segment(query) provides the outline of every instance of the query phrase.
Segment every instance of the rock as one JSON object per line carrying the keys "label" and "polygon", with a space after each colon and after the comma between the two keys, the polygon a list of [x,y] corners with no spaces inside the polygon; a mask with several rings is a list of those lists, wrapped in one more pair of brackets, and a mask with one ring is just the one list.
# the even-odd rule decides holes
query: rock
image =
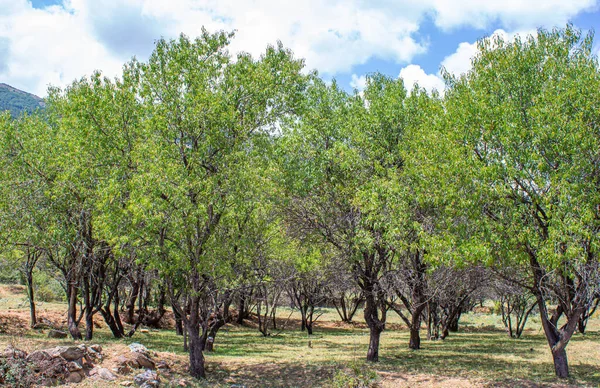
{"label": "rock", "polygon": [[78,371],[74,371],[76,372],[71,372],[67,377],[66,381],[70,383],[80,383],[83,379],[84,376]]}
{"label": "rock", "polygon": [[178,382],[178,386],[183,387],[187,387],[188,385],[187,381],[184,379],[180,379]]}
{"label": "rock", "polygon": [[67,363],[67,368],[69,371],[70,372],[80,371],[84,368],[81,365],[76,362],[72,362],[74,361]]}
{"label": "rock", "polygon": [[156,369],[155,363],[150,357],[147,353],[133,352],[127,355],[122,355],[118,357],[117,361],[120,366],[128,366],[134,368],[141,368],[152,369],[152,370]]}
{"label": "rock", "polygon": [[140,365],[134,355],[130,355],[124,356],[126,355],[122,355],[117,358],[118,365],[123,366],[128,366],[134,368],[140,368]]}
{"label": "rock", "polygon": [[102,379],[108,381],[113,381],[117,379],[117,377],[109,370],[105,368],[99,368],[98,371],[97,375]]}
{"label": "rock", "polygon": [[132,385],[134,383],[131,381],[124,381],[120,383],[121,386],[125,386],[127,387]]}
{"label": "rock", "polygon": [[103,357],[101,353],[96,351],[91,348],[88,348],[87,351],[87,356],[93,361],[100,361],[104,358]]}
{"label": "rock", "polygon": [[143,345],[138,343],[131,343],[129,346],[129,348],[131,352],[147,354],[148,353],[148,349]]}
{"label": "rock", "polygon": [[53,330],[55,329],[48,331],[48,338],[56,338],[60,339],[67,338],[67,333],[59,330]]}
{"label": "rock", "polygon": [[141,353],[137,353],[135,358],[139,365],[143,368],[150,369],[154,370],[156,367],[154,361],[145,355]]}
{"label": "rock", "polygon": [[27,357],[27,353],[23,351],[10,346],[11,347],[6,348],[2,354],[3,358],[23,359]]}
{"label": "rock", "polygon": [[51,360],[53,357],[47,352],[43,350],[38,350],[29,354],[26,359],[28,363],[34,364],[38,364],[42,362]]}
{"label": "rock", "polygon": [[56,348],[45,350],[53,356],[59,356],[68,361],[75,361],[81,359],[84,355],[84,351],[78,347],[70,346],[60,346]]}
{"label": "rock", "polygon": [[140,329],[140,331],[139,329],[140,333],[147,334],[149,333],[149,330],[147,329]]}
{"label": "rock", "polygon": [[145,388],[158,387],[159,385],[159,379],[157,373],[149,370],[142,373],[135,376],[134,380],[135,384],[141,387]]}
{"label": "rock", "polygon": [[92,344],[94,345],[89,346],[90,349],[97,353],[101,353],[102,352],[102,348],[101,345],[97,344]]}
{"label": "rock", "polygon": [[117,369],[117,373],[123,375],[127,375],[131,373],[132,371],[131,367],[129,365],[123,364],[125,365],[120,365]]}
{"label": "rock", "polygon": [[170,368],[170,366],[165,361],[161,360],[156,363],[157,370],[158,369],[169,370]]}

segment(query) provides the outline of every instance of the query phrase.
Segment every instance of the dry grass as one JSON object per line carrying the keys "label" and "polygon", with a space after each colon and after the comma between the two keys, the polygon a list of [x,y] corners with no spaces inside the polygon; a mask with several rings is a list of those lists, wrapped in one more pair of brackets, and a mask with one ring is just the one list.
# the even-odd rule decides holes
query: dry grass
{"label": "dry grass", "polygon": [[[293,314],[284,331],[270,337],[262,337],[251,323],[246,327],[228,325],[219,332],[215,344],[216,351],[207,355],[209,381],[193,384],[197,386],[296,387],[331,386],[360,369],[377,376],[377,385],[381,387],[479,387],[500,386],[523,387],[554,386],[598,386],[600,382],[600,320],[597,316],[591,321],[586,336],[575,335],[568,347],[572,378],[567,382],[554,380],[552,359],[538,321],[534,318],[529,323],[523,339],[509,339],[503,330],[499,316],[482,312],[465,315],[461,322],[461,330],[444,341],[422,341],[422,350],[414,351],[408,349],[408,334],[394,315],[390,315],[390,324],[382,336],[379,363],[366,365],[363,360],[368,344],[368,331],[359,316],[355,325],[339,324],[335,311],[327,310],[316,326],[315,335],[310,336],[298,330],[298,315]],[[173,366],[174,376],[163,376],[163,381],[170,381],[174,384],[185,376],[187,358],[182,349],[181,340],[172,330],[151,331],[147,333],[137,333],[133,339],[114,340],[105,328],[96,331],[95,342],[103,344],[107,358],[102,366],[111,368],[114,360],[130,342],[139,342],[158,353],[158,358],[168,360]],[[24,351],[70,343],[72,340],[52,340],[45,337],[45,332],[25,330],[11,335],[0,335],[0,349],[12,342]],[[6,303],[13,308],[8,309],[0,303],[0,319],[8,317],[19,320],[28,318],[27,306],[19,307]],[[50,305],[44,313],[51,315],[62,314],[65,305]],[[13,292],[0,285],[0,298],[19,299]],[[100,387],[111,386],[106,383],[86,381],[83,387]],[[279,314],[282,324],[288,316],[289,310],[281,308]],[[114,386],[125,380],[132,380],[130,376],[121,378]]]}

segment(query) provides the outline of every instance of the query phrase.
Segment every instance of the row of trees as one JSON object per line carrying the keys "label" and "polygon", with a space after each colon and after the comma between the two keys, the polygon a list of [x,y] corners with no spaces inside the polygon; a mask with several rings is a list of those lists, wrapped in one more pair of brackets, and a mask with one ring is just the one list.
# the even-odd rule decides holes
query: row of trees
{"label": "row of trees", "polygon": [[[407,90],[401,80],[370,74],[365,91],[350,93],[303,70],[303,62],[281,46],[269,47],[258,60],[243,52],[234,58],[226,51],[232,34],[205,32],[198,39],[159,40],[149,61],[126,63],[121,77],[113,81],[96,73],[63,89],[50,88],[44,116],[0,117],[1,242],[6,254],[18,256],[28,282],[34,323],[32,272],[40,258],[60,274],[68,303],[68,326],[73,339],[81,338],[80,321],[85,319],[86,339],[93,338],[93,316],[99,312],[116,337],[133,334],[138,325],[156,323],[170,305],[179,328],[189,339],[190,371],[194,377],[205,377],[203,349],[209,350],[219,328],[232,318],[229,307],[234,303],[240,323],[254,309],[262,334],[267,336],[284,293],[301,313],[303,327],[311,333],[321,305],[334,305],[343,320],[350,320],[361,304],[371,336],[366,360],[378,361],[380,337],[390,310],[398,314],[410,330],[410,348],[420,349],[419,329],[425,320],[429,338],[445,338],[484,287],[496,290],[510,335],[520,336],[528,315],[537,308],[553,357],[557,376],[568,377],[566,346],[579,325],[581,332],[599,298],[598,239],[600,221],[600,117],[600,70],[592,49],[593,38],[568,27],[509,42],[497,37],[482,40],[469,72],[460,76],[445,75],[447,90],[443,96],[420,89]],[[121,320],[134,325],[127,333]]]}

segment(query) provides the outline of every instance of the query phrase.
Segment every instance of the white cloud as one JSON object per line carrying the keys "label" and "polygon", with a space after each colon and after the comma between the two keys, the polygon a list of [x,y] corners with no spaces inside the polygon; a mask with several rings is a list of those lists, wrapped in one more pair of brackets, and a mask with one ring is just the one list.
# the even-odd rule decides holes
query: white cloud
{"label": "white cloud", "polygon": [[[398,77],[403,78],[407,89],[411,89],[416,82],[430,93],[433,89],[437,89],[440,93],[444,93],[445,85],[440,71],[436,74],[427,74],[419,65],[411,64],[401,69],[400,73]],[[477,42],[461,42],[455,52],[445,57],[441,63],[441,67],[450,73],[458,76],[466,73],[470,70],[473,57],[477,54]],[[529,35],[536,35],[536,30],[527,31],[513,32],[509,33],[503,30],[499,29],[492,34],[492,40],[494,36],[499,36],[508,41],[512,41],[518,36],[524,39]]]}
{"label": "white cloud", "polygon": [[462,42],[454,53],[448,56],[442,61],[441,65],[449,72],[458,75],[465,73],[470,69],[471,65],[471,60],[473,56],[477,53],[477,48],[476,43]]}
{"label": "white cloud", "polygon": [[367,83],[367,79],[365,75],[359,76],[355,75],[357,74],[352,74],[350,84],[351,87],[356,90],[361,91],[365,89]]}
{"label": "white cloud", "polygon": [[469,26],[482,29],[487,27],[494,22],[499,22],[506,28],[511,30],[536,28],[542,26],[564,25],[568,20],[584,10],[593,10],[596,6],[596,0],[532,0],[528,1],[518,0],[488,0],[484,1],[476,0],[450,1],[446,0],[430,0],[434,13],[435,24],[444,29],[449,29],[461,26]]}
{"label": "white cloud", "polygon": [[403,79],[405,87],[410,91],[416,84],[425,89],[430,93],[435,89],[441,93],[443,93],[444,87],[444,82],[438,75],[432,74],[428,74],[418,65],[411,64],[401,69],[398,77]]}
{"label": "white cloud", "polygon": [[[477,51],[477,42],[461,42],[454,53],[444,58],[440,65],[443,67],[449,72],[456,75],[460,75],[465,73],[471,68],[471,62]],[[492,35],[492,40],[494,36],[499,36],[506,41],[513,41],[518,36],[524,39],[529,35],[536,35],[536,30],[530,30],[507,32],[501,29],[497,29]]]}
{"label": "white cloud", "polygon": [[[198,35],[203,25],[209,30],[238,30],[230,51],[244,50],[256,55],[262,52],[266,45],[279,39],[299,57],[306,58],[307,65],[329,75],[351,71],[354,66],[362,64],[375,57],[400,64],[410,63],[416,55],[426,52],[427,44],[415,38],[424,17],[431,14],[437,26],[447,29],[463,26],[482,28],[499,21],[508,30],[535,28],[539,25],[560,25],[576,14],[593,6],[595,0],[544,0],[524,2],[520,0],[463,0],[459,1],[431,0],[366,1],[362,0],[257,0],[253,1],[223,0],[63,0],[63,5],[34,10],[28,0],[0,0],[0,51],[8,53],[0,61],[0,80],[44,96],[47,84],[64,85],[99,68],[109,75],[118,74],[122,63],[133,55],[146,59],[158,37],[174,37],[183,32],[191,36]],[[461,58],[448,59],[450,65],[460,69]]]}
{"label": "white cloud", "polygon": [[[0,9],[4,9],[4,13],[0,15],[0,38],[8,39],[8,52],[4,69],[0,77],[14,86],[44,96],[48,84],[63,85],[92,72],[99,67],[109,73],[116,74],[122,63],[111,55],[101,43],[91,37],[84,19],[60,7],[52,7],[43,11],[34,9],[26,0],[0,0]],[[7,3],[9,8],[3,8]]]}

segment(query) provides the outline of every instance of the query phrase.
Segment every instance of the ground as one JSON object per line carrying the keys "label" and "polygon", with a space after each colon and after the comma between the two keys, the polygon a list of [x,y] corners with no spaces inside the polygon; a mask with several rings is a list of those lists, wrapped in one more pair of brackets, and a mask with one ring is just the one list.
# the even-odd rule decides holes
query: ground
{"label": "ground", "polygon": [[[414,351],[408,349],[408,333],[395,316],[390,315],[390,324],[382,335],[379,364],[364,363],[368,342],[368,331],[359,316],[353,325],[341,324],[334,310],[327,310],[316,325],[315,334],[310,336],[298,330],[298,317],[293,314],[283,331],[275,331],[271,337],[262,337],[252,323],[244,327],[229,324],[219,332],[215,342],[215,352],[207,354],[208,381],[197,383],[185,375],[187,357],[182,348],[182,339],[171,330],[139,332],[132,338],[115,341],[99,318],[94,342],[103,345],[106,358],[102,365],[110,369],[118,355],[127,351],[127,344],[138,341],[157,353],[157,357],[170,363],[174,372],[171,377],[163,376],[164,383],[176,385],[183,379],[191,386],[214,387],[312,387],[351,386],[351,380],[357,376],[374,387],[477,387],[600,386],[600,317],[593,318],[585,335],[576,334],[567,347],[572,377],[569,381],[559,381],[554,378],[552,360],[538,320],[532,317],[523,338],[516,340],[508,337],[502,327],[500,317],[484,309],[479,312],[467,314],[461,320],[460,333],[453,333],[445,341],[422,341],[422,350]],[[48,339],[45,331],[27,329],[28,309],[23,288],[16,286],[0,286],[0,351],[11,344],[26,351],[73,343],[73,341]],[[64,320],[66,308],[64,304],[39,304],[39,315],[55,322]],[[124,381],[131,381],[133,376],[119,376],[119,381],[113,383],[85,381],[80,387],[100,387],[119,386]],[[280,308],[281,326],[291,311]]]}

